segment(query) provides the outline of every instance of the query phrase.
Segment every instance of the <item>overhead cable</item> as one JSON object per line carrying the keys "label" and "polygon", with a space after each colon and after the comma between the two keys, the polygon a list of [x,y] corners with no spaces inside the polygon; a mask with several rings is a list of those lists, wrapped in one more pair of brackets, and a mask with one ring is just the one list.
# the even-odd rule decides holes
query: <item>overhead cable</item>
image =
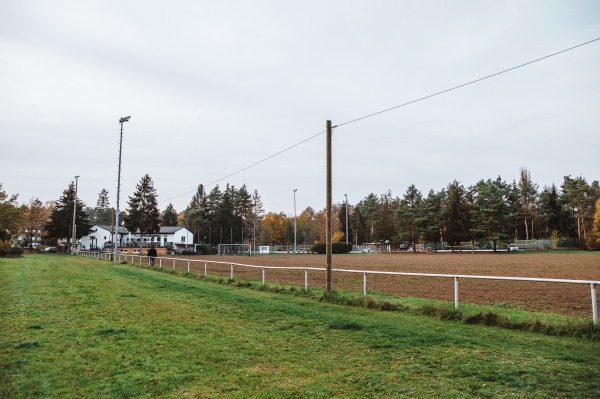
{"label": "overhead cable", "polygon": [[[521,68],[538,62],[581,47],[600,40],[600,38],[594,39],[554,53],[530,61],[474,80],[425,96],[405,103],[388,108],[369,114],[335,125],[333,128],[344,126],[394,110],[415,103],[462,88],[505,73]],[[320,132],[267,157],[261,160],[236,171],[211,182],[205,185],[205,187],[216,183],[249,169],[292,149],[327,132],[324,130]],[[192,190],[175,196],[158,202],[165,202],[194,192],[196,190]]]}

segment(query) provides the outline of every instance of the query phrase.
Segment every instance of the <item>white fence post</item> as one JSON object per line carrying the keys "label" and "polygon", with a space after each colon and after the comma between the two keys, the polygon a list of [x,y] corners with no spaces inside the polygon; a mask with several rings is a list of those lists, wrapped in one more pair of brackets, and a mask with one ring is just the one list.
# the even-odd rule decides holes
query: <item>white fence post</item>
{"label": "white fence post", "polygon": [[305,279],[305,291],[308,291],[308,269],[306,268],[304,269]]}
{"label": "white fence post", "polygon": [[596,285],[595,283],[591,283],[591,293],[592,303],[593,317],[593,321],[594,325],[598,325],[598,312],[596,294]]}
{"label": "white fence post", "polygon": [[365,271],[363,274],[363,293],[366,298],[367,295],[367,274]]}
{"label": "white fence post", "polygon": [[189,275],[190,271],[190,262],[188,259],[187,266],[187,272]]}
{"label": "white fence post", "polygon": [[163,269],[162,268],[162,258],[159,258],[159,268]]}
{"label": "white fence post", "polygon": [[204,274],[206,277],[207,273],[207,262],[204,262]]}
{"label": "white fence post", "polygon": [[454,276],[454,304],[455,310],[458,310],[459,303],[458,284],[458,277],[456,276]]}
{"label": "white fence post", "polygon": [[230,279],[233,280],[234,276],[234,271],[233,264],[230,264],[230,268],[231,272],[230,275]]}
{"label": "white fence post", "polygon": [[265,269],[263,266],[262,271],[262,284],[264,287],[265,283]]}

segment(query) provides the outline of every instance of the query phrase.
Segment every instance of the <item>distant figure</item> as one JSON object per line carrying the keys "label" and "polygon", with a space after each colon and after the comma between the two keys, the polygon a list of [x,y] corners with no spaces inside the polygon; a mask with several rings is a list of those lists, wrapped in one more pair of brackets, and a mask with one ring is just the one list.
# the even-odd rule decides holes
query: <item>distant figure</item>
{"label": "distant figure", "polygon": [[150,267],[154,267],[155,257],[156,259],[157,253],[157,252],[154,246],[154,244],[152,244],[150,249],[148,250],[149,262]]}

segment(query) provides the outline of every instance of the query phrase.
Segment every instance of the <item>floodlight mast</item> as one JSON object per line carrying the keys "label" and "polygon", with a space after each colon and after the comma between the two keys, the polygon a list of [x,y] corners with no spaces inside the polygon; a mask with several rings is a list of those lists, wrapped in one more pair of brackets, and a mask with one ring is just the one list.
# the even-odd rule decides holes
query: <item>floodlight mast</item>
{"label": "floodlight mast", "polygon": [[74,208],[73,211],[72,236],[71,251],[71,255],[76,255],[76,216],[77,196],[77,192],[78,178],[81,176],[75,176],[75,187],[73,205]]}
{"label": "floodlight mast", "polygon": [[120,118],[119,123],[121,124],[120,133],[119,153],[118,170],[117,198],[116,208],[115,225],[115,232],[114,253],[113,258],[114,264],[118,264],[118,259],[119,233],[119,219],[120,187],[121,165],[122,142],[123,132],[123,122],[129,122],[130,116]]}
{"label": "floodlight mast", "polygon": [[349,242],[349,238],[348,237],[349,233],[348,224],[348,201],[347,194],[345,194],[344,193],[346,202],[345,206],[345,210],[346,228],[346,244],[348,247]]}

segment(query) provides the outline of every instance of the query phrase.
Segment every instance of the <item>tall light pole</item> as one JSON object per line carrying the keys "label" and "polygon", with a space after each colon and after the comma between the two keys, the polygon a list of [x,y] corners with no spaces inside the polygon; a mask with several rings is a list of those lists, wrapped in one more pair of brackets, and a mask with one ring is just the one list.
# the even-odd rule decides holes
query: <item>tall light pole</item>
{"label": "tall light pole", "polygon": [[345,195],[346,203],[345,209],[346,223],[346,245],[347,247],[349,242],[349,238],[348,217],[348,201],[347,194],[343,194]]}
{"label": "tall light pole", "polygon": [[114,264],[118,264],[117,256],[118,252],[119,238],[119,217],[120,187],[121,165],[122,142],[123,130],[123,122],[129,122],[130,116],[120,118],[119,123],[121,124],[120,133],[119,153],[118,170],[117,200],[116,206],[115,229],[114,257],[113,255]]}
{"label": "tall light pole", "polygon": [[296,193],[297,189],[293,189],[294,199],[294,251],[293,251],[295,255],[297,252],[297,244],[296,225]]}
{"label": "tall light pole", "polygon": [[79,176],[75,176],[75,190],[73,204],[74,209],[73,210],[73,216],[72,237],[72,252],[71,250],[72,255],[76,255],[76,216],[77,196],[77,192],[78,180]]}

